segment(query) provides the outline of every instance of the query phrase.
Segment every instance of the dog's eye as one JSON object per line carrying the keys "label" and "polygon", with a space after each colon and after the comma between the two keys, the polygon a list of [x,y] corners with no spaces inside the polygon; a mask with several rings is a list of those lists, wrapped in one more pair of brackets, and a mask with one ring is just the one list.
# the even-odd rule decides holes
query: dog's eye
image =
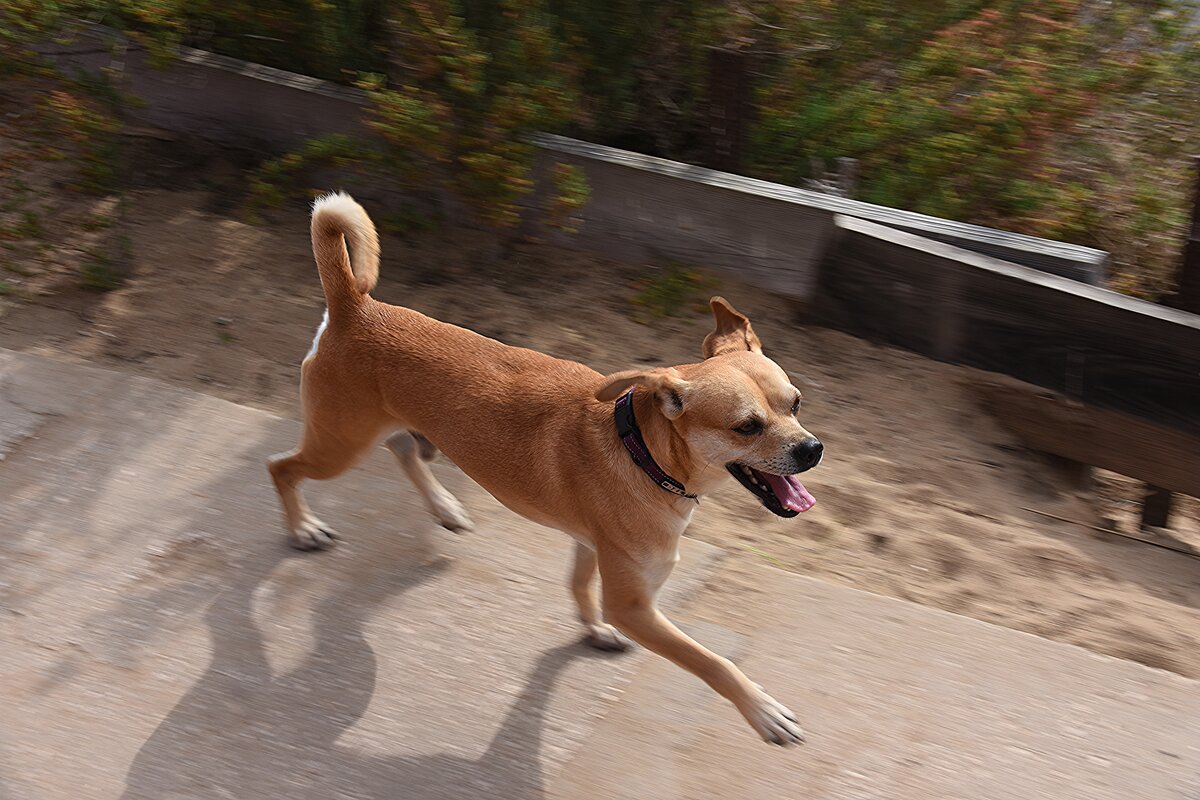
{"label": "dog's eye", "polygon": [[791,413],[794,417],[794,415],[798,414],[801,404],[801,397],[797,396],[791,408]]}
{"label": "dog's eye", "polygon": [[763,428],[762,423],[757,420],[749,420],[734,428],[733,431],[739,434],[747,436],[754,435],[760,433]]}

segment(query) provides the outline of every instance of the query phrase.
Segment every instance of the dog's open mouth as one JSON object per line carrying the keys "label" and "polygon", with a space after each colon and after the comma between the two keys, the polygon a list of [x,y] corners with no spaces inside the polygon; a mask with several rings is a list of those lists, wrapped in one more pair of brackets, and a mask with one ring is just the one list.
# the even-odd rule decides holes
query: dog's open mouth
{"label": "dog's open mouth", "polygon": [[816,503],[815,499],[795,476],[785,476],[761,472],[743,464],[735,462],[726,465],[727,469],[739,482],[760,499],[763,505],[774,514],[784,517],[793,517],[802,512],[810,510]]}

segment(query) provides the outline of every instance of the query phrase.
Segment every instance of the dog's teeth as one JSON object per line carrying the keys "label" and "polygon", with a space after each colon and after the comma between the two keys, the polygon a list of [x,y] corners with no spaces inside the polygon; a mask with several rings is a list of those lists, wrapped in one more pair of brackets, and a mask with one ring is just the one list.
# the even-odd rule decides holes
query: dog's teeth
{"label": "dog's teeth", "polygon": [[748,466],[742,465],[741,468],[744,474],[753,477],[753,474],[751,470]]}

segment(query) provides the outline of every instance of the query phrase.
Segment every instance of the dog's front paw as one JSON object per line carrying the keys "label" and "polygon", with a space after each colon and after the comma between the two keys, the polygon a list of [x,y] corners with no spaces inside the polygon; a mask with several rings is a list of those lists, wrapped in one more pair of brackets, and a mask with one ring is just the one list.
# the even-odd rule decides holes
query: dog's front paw
{"label": "dog's front paw", "polygon": [[309,515],[298,524],[291,532],[289,538],[291,546],[301,551],[323,550],[333,546],[337,537],[333,529],[323,523],[315,517]]}
{"label": "dog's front paw", "polygon": [[592,647],[602,651],[621,652],[629,649],[632,643],[612,626],[604,623],[598,623],[589,626],[585,641]]}
{"label": "dog's front paw", "polygon": [[764,741],[781,746],[788,746],[796,744],[802,744],[805,740],[804,734],[794,714],[788,709],[759,688],[756,696],[752,698],[740,709],[747,720]]}
{"label": "dog's front paw", "polygon": [[453,532],[467,532],[474,528],[473,522],[460,501],[447,491],[442,490],[432,497],[430,503],[432,512],[444,528]]}

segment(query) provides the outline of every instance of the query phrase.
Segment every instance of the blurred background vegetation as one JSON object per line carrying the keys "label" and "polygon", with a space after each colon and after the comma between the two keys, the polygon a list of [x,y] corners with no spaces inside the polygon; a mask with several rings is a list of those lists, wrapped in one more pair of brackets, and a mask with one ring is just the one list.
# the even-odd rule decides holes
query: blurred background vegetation
{"label": "blurred background vegetation", "polygon": [[[750,85],[743,173],[802,186],[838,157],[857,159],[856,199],[1097,247],[1113,253],[1112,288],[1156,300],[1172,287],[1194,183],[1190,156],[1200,152],[1200,4],[1195,0],[1099,1],[885,0],[663,0],[428,0],[232,0],[0,0],[0,77],[30,70],[30,43],[67,31],[74,19],[127,31],[165,60],[182,44],[364,88],[371,92],[370,123],[388,143],[388,167],[465,198],[499,226],[516,224],[517,200],[529,190],[532,150],[521,136],[540,129],[686,161],[703,162],[708,137],[713,51],[743,56]],[[564,175],[579,203],[587,195],[574,176]]]}

